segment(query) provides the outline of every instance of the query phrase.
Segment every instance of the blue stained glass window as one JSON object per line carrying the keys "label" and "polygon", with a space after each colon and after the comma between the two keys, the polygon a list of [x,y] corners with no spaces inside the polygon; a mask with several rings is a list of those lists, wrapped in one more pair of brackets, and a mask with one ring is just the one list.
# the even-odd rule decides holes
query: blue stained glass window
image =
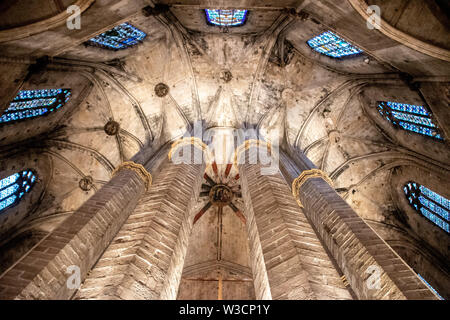
{"label": "blue stained glass window", "polygon": [[30,192],[32,188],[36,181],[36,177],[35,173],[31,170],[25,170],[19,173],[16,173],[0,180],[0,212],[19,203],[20,201],[26,193]]}
{"label": "blue stained glass window", "polygon": [[419,212],[429,220],[440,227],[448,233],[450,232],[449,229],[449,200],[444,197],[425,187],[414,182],[408,182],[403,188],[405,194],[410,204],[415,210]]}
{"label": "blue stained glass window", "polygon": [[324,55],[334,58],[340,58],[357,55],[362,53],[363,51],[356,47],[352,45],[343,39],[332,32],[331,31],[327,31],[307,41],[308,45],[314,50]]}
{"label": "blue stained glass window", "polygon": [[234,27],[241,26],[245,23],[247,18],[248,10],[228,9],[205,9],[205,11],[208,23],[218,26]]}
{"label": "blue stained glass window", "polygon": [[106,49],[115,50],[119,50],[128,48],[136,45],[141,42],[146,38],[147,34],[135,27],[128,23],[123,23],[89,40],[88,44],[101,47]]}
{"label": "blue stained glass window", "polygon": [[419,273],[418,275],[422,281],[424,281],[427,286],[442,300],[446,300],[429,284]]}
{"label": "blue stained glass window", "polygon": [[65,105],[70,98],[71,94],[71,89],[45,89],[41,90],[21,90],[10,104],[9,106],[0,117],[0,123],[4,123],[17,121],[35,117],[45,115],[58,110],[60,108]]}
{"label": "blue stained glass window", "polygon": [[394,102],[378,102],[378,110],[381,115],[394,125],[394,127],[400,128],[434,138],[439,140],[443,140],[442,136],[439,134],[437,126],[433,123],[430,112],[423,106],[418,106]]}

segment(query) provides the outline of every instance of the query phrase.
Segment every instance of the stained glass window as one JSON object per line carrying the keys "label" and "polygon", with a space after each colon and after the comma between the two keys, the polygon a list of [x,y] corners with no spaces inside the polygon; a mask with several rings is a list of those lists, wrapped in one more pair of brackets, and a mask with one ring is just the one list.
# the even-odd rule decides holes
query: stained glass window
{"label": "stained glass window", "polygon": [[210,24],[218,26],[233,27],[242,26],[246,21],[248,10],[228,9],[205,9],[207,19]]}
{"label": "stained glass window", "polygon": [[88,44],[101,47],[106,49],[115,50],[119,50],[128,48],[137,44],[143,41],[147,35],[146,33],[140,30],[128,23],[123,23],[89,40]]}
{"label": "stained glass window", "polygon": [[437,126],[433,122],[430,114],[425,107],[394,102],[378,102],[378,110],[383,117],[384,117],[396,127],[438,139],[443,140],[442,136],[439,134]]}
{"label": "stained glass window", "polygon": [[363,51],[347,42],[332,32],[331,31],[327,31],[307,41],[308,45],[314,50],[320,53],[333,58],[339,58],[356,55],[362,53]]}
{"label": "stained glass window", "polygon": [[408,182],[403,188],[406,196],[410,204],[415,210],[419,212],[429,220],[444,230],[449,234],[449,217],[450,203],[448,199],[421,185],[414,182]]}
{"label": "stained glass window", "polygon": [[4,123],[22,120],[39,116],[45,115],[58,110],[67,103],[71,95],[71,89],[45,89],[43,90],[21,90],[1,116],[0,119],[0,123]]}
{"label": "stained glass window", "polygon": [[24,170],[24,171],[16,173],[5,178],[0,181],[0,212],[19,203],[25,194],[30,192],[32,188],[36,181],[36,177],[35,173],[31,170]]}

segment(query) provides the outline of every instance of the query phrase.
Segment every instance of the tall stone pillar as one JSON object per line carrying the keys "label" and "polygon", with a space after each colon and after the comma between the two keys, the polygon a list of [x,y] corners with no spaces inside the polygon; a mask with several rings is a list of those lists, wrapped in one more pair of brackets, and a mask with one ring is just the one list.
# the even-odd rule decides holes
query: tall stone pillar
{"label": "tall stone pillar", "polygon": [[416,274],[375,232],[335,191],[331,185],[331,181],[322,171],[315,168],[311,161],[301,154],[296,155],[292,158],[282,151],[280,157],[280,168],[287,181],[292,185],[292,193],[315,228],[329,251],[344,274],[352,289],[359,299],[437,299],[437,297]]}
{"label": "tall stone pillar", "polygon": [[87,273],[92,267],[134,209],[140,197],[151,184],[151,176],[143,166],[132,162],[127,162],[118,167],[112,179],[74,213],[64,221],[42,240],[20,260],[0,276],[0,299],[69,299],[76,291],[76,283],[85,278]]}
{"label": "tall stone pillar", "polygon": [[250,242],[251,265],[253,272],[257,299],[287,299],[294,300],[317,299],[348,299],[352,298],[341,279],[339,274],[302,211],[294,199],[286,182],[279,172],[266,176],[262,170],[263,166],[251,156],[258,154],[258,148],[267,148],[264,142],[252,140],[245,147],[238,151],[236,158],[240,158],[239,170]]}
{"label": "tall stone pillar", "polygon": [[[167,158],[158,173],[154,174],[154,180],[151,187],[140,200],[136,208],[125,223],[83,284],[75,297],[77,299],[144,299],[148,300],[163,299],[176,299],[187,249],[189,236],[191,232],[193,216],[191,210],[197,201],[204,171],[204,164],[193,164],[187,163],[175,164]],[[170,153],[177,152],[177,148],[187,144],[179,143],[187,140],[190,148],[191,139],[184,139],[175,143]]]}

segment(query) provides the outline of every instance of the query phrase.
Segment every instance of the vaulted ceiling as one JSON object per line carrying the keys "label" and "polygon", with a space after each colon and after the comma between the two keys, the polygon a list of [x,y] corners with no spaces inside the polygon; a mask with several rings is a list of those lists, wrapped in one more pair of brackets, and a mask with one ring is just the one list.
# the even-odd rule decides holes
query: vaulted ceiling
{"label": "vaulted ceiling", "polygon": [[[84,4],[80,30],[70,30],[62,23],[45,31],[37,22],[65,13],[63,9],[77,1],[39,1],[28,0],[29,5],[12,1],[2,2],[0,33],[0,76],[5,98],[20,89],[71,87],[74,96],[61,111],[44,117],[0,127],[0,171],[13,171],[24,167],[37,168],[40,183],[30,198],[13,209],[15,213],[0,216],[0,231],[6,240],[27,230],[49,231],[60,221],[72,213],[110,178],[114,168],[143,149],[154,150],[182,135],[197,121],[202,120],[206,127],[257,127],[272,143],[278,141],[294,153],[302,151],[334,180],[336,189],[367,222],[406,257],[405,243],[420,251],[445,274],[450,272],[444,266],[450,260],[448,235],[430,225],[420,225],[398,189],[408,179],[420,180],[450,199],[448,183],[450,165],[449,138],[450,67],[448,21],[441,1],[388,1],[367,1],[366,5],[376,4],[382,8],[382,17],[392,29],[371,31],[357,9],[361,1],[303,0],[263,1],[242,0],[220,1],[160,1],[153,14],[142,10],[153,2],[143,0],[79,1]],[[392,100],[421,105],[428,103],[447,141],[443,142],[393,129],[376,111],[373,103]],[[128,50],[112,51],[85,45],[85,41],[125,21],[147,33],[146,41]],[[362,56],[335,61],[312,51],[305,41],[327,30],[332,30],[365,51]],[[202,8],[246,8],[250,12],[245,26],[226,30],[208,25]],[[232,213],[227,211],[226,227],[237,232],[239,252],[245,252],[245,238],[233,224]],[[245,282],[246,254],[233,256],[234,247],[223,249],[243,268],[242,275]],[[169,86],[169,93],[161,98],[154,89],[160,82]],[[194,260],[202,245],[189,249],[194,252],[188,260],[192,265],[206,262]],[[202,221],[204,230],[215,221],[212,215]],[[209,240],[207,235],[197,230],[199,244]],[[415,40],[406,44],[400,41],[405,34]],[[217,243],[210,248],[211,257],[218,249]],[[21,27],[22,36],[10,31]],[[20,14],[32,7],[31,14]],[[418,52],[413,45],[426,49]],[[107,124],[115,130],[104,130]],[[437,271],[430,271],[437,280]]]}

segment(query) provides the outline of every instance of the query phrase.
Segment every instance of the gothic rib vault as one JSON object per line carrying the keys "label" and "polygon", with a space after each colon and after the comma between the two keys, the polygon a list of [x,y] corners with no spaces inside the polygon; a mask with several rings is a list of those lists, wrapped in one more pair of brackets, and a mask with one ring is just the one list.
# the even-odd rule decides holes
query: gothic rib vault
{"label": "gothic rib vault", "polygon": [[[416,181],[450,199],[448,184],[450,164],[449,138],[450,66],[445,56],[449,51],[447,18],[439,7],[419,0],[416,5],[384,5],[382,1],[366,1],[381,6],[384,21],[397,31],[391,38],[381,31],[369,30],[354,5],[357,1],[265,1],[265,6],[254,6],[252,1],[230,1],[229,7],[250,10],[245,25],[225,30],[207,24],[203,10],[215,1],[161,1],[154,9],[148,0],[114,0],[107,4],[96,0],[83,12],[81,30],[68,30],[65,24],[52,25],[50,30],[32,24],[56,15],[49,6],[34,10],[28,21],[11,0],[0,5],[9,16],[0,27],[1,111],[21,89],[70,88],[73,96],[61,110],[47,116],[0,126],[0,175],[32,167],[40,177],[33,190],[19,205],[0,213],[0,297],[97,299],[101,298],[178,299],[278,299],[436,298],[419,284],[416,292],[405,294],[404,284],[391,280],[400,290],[377,295],[362,289],[351,262],[338,261],[339,234],[326,238],[330,230],[317,229],[322,218],[308,213],[321,211],[315,205],[331,208],[341,200],[330,195],[329,185],[313,179],[305,183],[297,200],[292,196],[291,183],[306,168],[304,155],[332,180],[332,187],[349,205],[345,212],[355,212],[383,241],[376,246],[389,245],[414,272],[422,275],[444,298],[450,297],[449,235],[414,212],[401,189],[407,181]],[[233,161],[211,158],[208,164],[175,166],[167,157],[171,144],[190,131],[199,120],[204,130],[255,128],[264,140],[280,145],[282,150],[280,172],[268,177],[258,175],[259,167],[247,165],[232,166],[227,176],[238,179],[244,198],[235,197],[234,206],[246,217],[245,225],[230,206],[212,207],[194,224],[194,216],[207,204],[200,194],[205,171],[211,177],[215,176],[214,161],[219,162],[219,180]],[[112,209],[121,204],[100,247],[82,248],[89,258],[82,260],[83,283],[80,290],[48,289],[35,279],[20,278],[37,271],[23,261],[43,258],[36,249],[57,232],[68,232],[82,211],[90,212],[88,199],[96,199]],[[398,101],[429,106],[444,138],[443,142],[395,129],[376,111],[376,101]],[[126,21],[148,34],[143,42],[126,50],[110,51],[84,44],[87,40]],[[326,30],[332,30],[365,51],[361,56],[336,61],[315,52],[306,41]],[[127,160],[142,164],[154,180],[148,192],[139,170],[124,169],[112,175]],[[77,231],[78,240],[95,243],[97,227],[86,217],[86,226]],[[61,281],[61,271],[51,269],[38,273],[56,289]],[[295,265],[285,280],[276,277],[285,258]],[[418,10],[428,17],[426,27],[419,29],[413,19]],[[24,287],[10,296],[11,277]],[[427,43],[436,54],[413,49],[419,43]],[[393,36],[406,33],[416,42],[406,44]],[[28,36],[11,38],[13,28],[23,28]],[[263,220],[268,207],[279,215],[270,220]],[[282,240],[270,237],[274,232],[289,240],[277,252]],[[358,249],[353,254],[366,255],[364,240]],[[361,226],[339,226],[341,232],[357,229]],[[14,276],[17,267],[30,268],[18,276]],[[150,247],[156,253],[145,262]],[[142,272],[146,263],[155,267]],[[367,255],[377,256],[369,249]]]}

